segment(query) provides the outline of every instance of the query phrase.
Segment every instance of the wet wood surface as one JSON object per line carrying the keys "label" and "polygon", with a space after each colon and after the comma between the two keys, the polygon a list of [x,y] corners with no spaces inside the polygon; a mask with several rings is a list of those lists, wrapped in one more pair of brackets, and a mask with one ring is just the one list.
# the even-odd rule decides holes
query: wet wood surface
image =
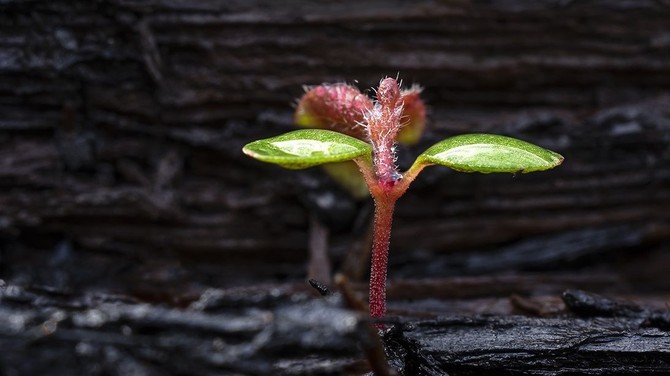
{"label": "wet wood surface", "polygon": [[[75,335],[123,330],[121,321],[83,330],[75,319],[103,303],[79,303],[100,294],[128,312],[145,309],[206,321],[219,319],[188,307],[212,287],[227,292],[252,285],[270,296],[274,286],[298,285],[284,300],[261,309],[273,316],[304,293],[310,244],[327,244],[332,271],[343,270],[354,279],[354,291],[364,296],[367,247],[371,202],[353,200],[318,169],[287,171],[245,158],[239,150],[246,142],[292,129],[292,104],[305,85],[347,81],[369,89],[384,75],[399,75],[406,84],[421,83],[429,110],[428,132],[418,146],[400,149],[399,166],[408,167],[416,155],[443,137],[468,132],[494,132],[522,138],[562,153],[567,159],[559,169],[530,175],[471,175],[434,167],[426,170],[398,204],[391,245],[389,297],[399,349],[413,348],[417,359],[431,360],[425,374],[471,374],[504,370],[531,372],[509,358],[499,357],[482,335],[490,328],[506,338],[529,328],[545,328],[549,337],[564,324],[566,338],[584,337],[591,347],[547,347],[537,358],[538,372],[558,372],[549,354],[565,353],[566,369],[627,373],[606,361],[619,358],[630,360],[632,373],[667,372],[664,328],[641,326],[641,317],[577,317],[573,310],[550,305],[567,289],[580,289],[637,302],[644,309],[662,310],[670,284],[666,276],[670,266],[670,71],[669,5],[661,1],[611,1],[337,2],[322,3],[257,1],[69,1],[25,2],[0,2],[0,278],[15,291],[41,291],[32,298],[3,298],[3,348],[18,348],[4,359],[5,370],[47,370],[48,352],[66,343],[85,348],[66,357],[67,361],[108,359],[107,370],[140,363],[144,374],[170,374],[170,367],[155,366],[184,346],[161,347],[179,333],[190,344],[215,339],[169,321],[148,335],[156,353],[138,358],[144,339],[93,345]],[[346,331],[340,350],[322,353],[312,345],[297,345],[305,359],[317,359],[305,370],[337,373],[349,369],[366,370],[365,355],[347,347],[368,335]],[[270,368],[231,368],[236,352],[194,367],[198,356],[189,359],[195,372],[262,373],[281,364],[299,372],[302,363],[273,355],[258,363]],[[613,334],[601,346],[582,329],[591,327],[617,333],[640,344],[637,348]],[[253,342],[254,333],[221,332],[223,344]],[[472,358],[454,343],[470,331],[483,337],[472,341]],[[525,342],[509,341],[510,352],[530,354]],[[389,355],[399,371],[420,366]],[[67,330],[44,334],[55,320]],[[21,353],[43,361],[22,365]],[[648,350],[660,360],[643,367]],[[429,347],[431,337],[453,350]],[[51,316],[66,304],[63,322]],[[146,325],[134,315],[129,328]],[[538,312],[553,312],[560,317],[536,317]],[[344,316],[352,312],[333,303]],[[48,290],[64,295],[54,301]],[[579,363],[587,353],[593,363]],[[311,264],[320,274],[325,265]]]}

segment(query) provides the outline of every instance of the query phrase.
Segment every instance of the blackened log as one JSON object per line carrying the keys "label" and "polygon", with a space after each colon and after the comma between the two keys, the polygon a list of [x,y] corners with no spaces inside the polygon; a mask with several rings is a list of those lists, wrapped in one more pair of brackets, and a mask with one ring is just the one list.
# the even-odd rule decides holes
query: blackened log
{"label": "blackened log", "polygon": [[390,353],[400,355],[394,360],[405,368],[405,375],[489,375],[512,374],[545,375],[625,375],[667,374],[670,370],[670,337],[668,333],[655,328],[640,327],[640,321],[620,317],[615,318],[582,319],[503,317],[488,316],[472,317],[457,317],[451,316],[428,322],[420,322],[391,329],[385,338]]}
{"label": "blackened log", "polygon": [[[221,290],[210,289],[184,309],[148,303],[127,296],[98,293],[79,295],[50,288],[24,287],[3,284],[0,290],[0,356],[3,372],[10,374],[115,374],[133,371],[142,374],[232,374],[256,375],[283,374],[300,375],[365,374],[369,368],[363,354],[374,342],[369,321],[363,315],[341,308],[340,298],[336,294],[325,300],[311,298],[304,288],[289,285]],[[441,314],[433,308],[417,315],[417,307],[431,307],[416,297],[408,305],[416,310],[409,315],[398,315],[397,310],[388,317],[384,341],[388,363],[403,375],[456,375],[518,373],[542,375],[557,374],[664,374],[670,363],[667,309],[662,309],[664,297],[657,297],[654,307],[607,298],[582,291],[569,291],[562,295],[565,303],[543,317],[530,317],[519,311],[480,311],[482,304],[474,304],[468,299],[449,300],[459,314]],[[538,304],[551,302],[553,297],[532,298]],[[501,306],[488,301],[489,307]]]}
{"label": "blackened log", "polygon": [[[514,311],[463,315],[452,313],[418,321],[395,318],[383,336],[390,362],[404,371],[404,375],[481,375],[514,374],[542,375],[663,374],[670,372],[670,336],[667,330],[668,308],[655,308],[630,301],[610,298],[580,290],[567,290],[562,295],[564,305],[540,315],[545,317],[527,317],[528,311],[524,308],[519,316]],[[528,299],[528,303],[540,306],[549,299]],[[524,299],[519,297],[510,297],[512,302]],[[663,306],[663,298],[656,300]],[[463,301],[455,300],[457,305]]]}
{"label": "blackened log", "polygon": [[235,294],[210,291],[189,307],[180,309],[145,303],[122,297],[103,294],[74,295],[63,292],[2,284],[0,296],[0,372],[9,375],[98,375],[117,374],[166,375],[170,374],[209,375],[329,375],[342,374],[363,360],[362,352],[370,342],[367,329],[370,325],[365,316],[339,307],[337,301],[313,300],[302,294],[274,294],[276,302],[262,310],[256,305],[236,304],[235,308],[222,309],[221,303]]}

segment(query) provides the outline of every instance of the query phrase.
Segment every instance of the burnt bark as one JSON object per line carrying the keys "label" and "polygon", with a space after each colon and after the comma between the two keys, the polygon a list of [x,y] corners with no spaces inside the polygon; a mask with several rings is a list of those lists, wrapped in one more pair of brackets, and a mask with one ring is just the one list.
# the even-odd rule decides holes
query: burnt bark
{"label": "burnt bark", "polygon": [[[267,296],[249,305],[271,304],[274,284],[303,280],[307,273],[310,218],[318,218],[328,229],[332,267],[360,273],[350,249],[366,243],[370,203],[353,201],[320,170],[286,171],[245,158],[240,151],[245,142],[293,129],[291,105],[304,85],[346,81],[369,89],[385,74],[421,84],[430,109],[428,130],[418,146],[400,149],[399,166],[408,167],[418,153],[443,137],[468,132],[489,132],[516,136],[560,152],[567,161],[554,171],[528,175],[470,175],[434,167],[426,170],[398,204],[391,241],[389,307],[398,320],[486,312],[491,302],[498,317],[472,319],[482,324],[455,328],[445,319],[402,331],[407,344],[425,336],[495,328],[510,336],[525,327],[551,329],[577,320],[571,336],[590,335],[579,331],[591,324],[619,330],[644,345],[649,329],[621,328],[619,318],[604,322],[587,318],[528,319],[509,315],[556,311],[531,299],[573,288],[633,297],[662,296],[670,287],[666,274],[670,266],[670,81],[669,3],[662,1],[589,0],[585,1],[360,2],[244,1],[7,1],[0,2],[0,278],[17,287],[46,286],[74,297],[118,292],[152,308],[179,309],[199,298],[208,287],[263,285]],[[596,365],[618,355],[637,363],[648,355],[628,353],[611,342],[612,350],[588,352]],[[450,368],[465,352],[453,352],[438,363],[443,370],[475,373],[479,366],[464,360],[461,368]],[[22,309],[35,309],[35,322],[51,322],[36,300],[29,300]],[[43,355],[63,341],[58,330],[40,347]],[[17,330],[2,347],[31,344]],[[17,308],[4,297],[0,307],[12,316]],[[665,315],[660,310],[644,320],[663,323]],[[542,357],[547,375],[559,364]],[[660,349],[658,372],[666,370],[664,349]],[[210,340],[187,330],[184,335],[192,341]],[[488,348],[484,338],[472,348]],[[509,347],[522,351],[522,341]]]}
{"label": "burnt bark", "polygon": [[[0,320],[0,371],[4,374],[33,375],[129,375],[209,375],[213,374],[234,375],[329,375],[359,368],[361,351],[370,346],[371,340],[364,328],[370,325],[364,315],[342,309],[336,298],[330,302],[310,299],[308,295],[286,287],[272,297],[261,291],[234,291],[209,290],[187,308],[172,308],[143,303],[127,297],[102,294],[75,295],[60,291],[3,285],[0,294],[2,301]],[[255,299],[265,300],[266,304],[261,307]],[[239,299],[240,294],[246,294],[244,301]]]}
{"label": "burnt bark", "polygon": [[489,375],[512,374],[543,375],[638,375],[667,374],[670,370],[669,338],[666,333],[654,328],[640,328],[638,323],[629,319],[614,318],[585,320],[581,319],[502,317],[470,317],[445,317],[435,321],[414,323],[407,329],[394,328],[386,337],[390,352],[398,357],[397,364],[405,369],[406,375]]}
{"label": "burnt bark", "polygon": [[511,374],[546,375],[633,375],[666,374],[670,371],[670,337],[667,332],[667,318],[658,319],[665,314],[628,302],[620,302],[582,291],[569,291],[562,295],[566,310],[552,312],[548,317],[535,317],[484,315],[452,315],[430,320],[394,324],[385,334],[384,338],[391,363],[409,375],[488,375]]}
{"label": "burnt bark", "polygon": [[[24,287],[3,284],[0,290],[0,370],[3,374],[40,375],[80,374],[85,375],[129,374],[156,375],[170,374],[207,375],[364,375],[376,368],[376,375],[481,375],[514,374],[540,375],[665,374],[670,371],[670,320],[666,311],[656,308],[664,304],[664,297],[648,297],[645,305],[607,298],[580,290],[566,290],[561,296],[547,295],[530,298],[513,297],[492,299],[484,305],[502,307],[507,299],[507,308],[482,312],[466,299],[451,300],[453,312],[445,315],[419,298],[408,304],[415,312],[387,317],[383,334],[387,364],[374,364],[385,356],[376,354],[375,333],[366,315],[343,308],[359,304],[345,285],[344,296],[328,293],[328,299],[315,299],[306,288],[295,285],[278,285],[271,289],[257,288],[209,289],[185,307],[170,307],[142,302],[127,296],[98,293],[75,294],[44,287]],[[546,308],[532,312],[531,305]],[[493,285],[498,281],[491,279],[483,282]]]}

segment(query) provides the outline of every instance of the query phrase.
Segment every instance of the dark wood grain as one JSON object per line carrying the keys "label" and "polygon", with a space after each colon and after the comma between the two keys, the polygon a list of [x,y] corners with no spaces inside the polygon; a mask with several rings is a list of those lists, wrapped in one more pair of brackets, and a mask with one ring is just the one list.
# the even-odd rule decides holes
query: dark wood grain
{"label": "dark wood grain", "polygon": [[[46,258],[60,241],[75,252],[116,264],[134,260],[125,270],[142,278],[154,264],[173,263],[196,279],[203,276],[219,284],[304,277],[310,212],[321,210],[339,230],[331,239],[336,263],[361,236],[350,231],[358,207],[318,170],[290,172],[248,160],[238,151],[246,141],[291,129],[291,103],[305,84],[357,80],[363,89],[374,84],[382,75],[399,73],[405,82],[422,83],[430,109],[430,127],[421,145],[401,153],[400,164],[407,166],[415,154],[444,136],[469,131],[497,132],[517,136],[564,153],[567,162],[555,171],[526,176],[483,176],[456,174],[440,168],[428,169],[398,206],[390,260],[412,260],[418,248],[425,255],[449,254],[506,244],[523,247],[531,238],[539,255],[548,247],[561,247],[578,230],[585,242],[612,227],[636,234],[619,245],[637,253],[668,243],[670,117],[668,113],[670,81],[666,5],[656,2],[587,1],[583,2],[480,2],[346,3],[204,2],[18,2],[8,1],[1,6],[0,137],[0,229],[11,244]],[[317,197],[336,193],[337,207],[314,208],[299,197],[307,192]],[[21,258],[10,247],[7,255],[13,266]],[[103,267],[95,274],[118,278]]]}
{"label": "dark wood grain", "polygon": [[[588,0],[584,1],[342,1],[338,2],[268,1],[6,1],[0,2],[0,277],[14,286],[45,286],[68,294],[121,293],[148,304],[163,304],[175,309],[188,305],[209,287],[271,286],[306,279],[310,220],[316,217],[328,230],[332,266],[359,275],[365,258],[350,250],[365,248],[371,203],[352,200],[320,170],[287,171],[248,159],[239,151],[246,142],[292,129],[292,106],[305,85],[346,81],[368,89],[386,74],[422,85],[429,108],[429,126],[419,146],[400,148],[399,166],[407,168],[418,153],[444,137],[467,132],[491,132],[519,137],[564,154],[566,162],[558,169],[530,175],[464,175],[436,167],[425,170],[398,204],[392,237],[390,261],[390,306],[398,316],[450,314],[449,303],[460,298],[456,308],[516,295],[514,306],[525,315],[544,310],[523,299],[575,287],[615,294],[663,296],[670,288],[666,277],[670,262],[670,6],[667,1]],[[476,319],[509,335],[524,328],[571,324],[571,319],[516,321],[504,309],[501,317]],[[464,351],[440,359],[465,375],[478,369]],[[600,360],[621,357],[641,367],[646,355],[619,350],[589,353]],[[437,300],[437,313],[405,301],[411,298]],[[631,329],[630,335],[644,345],[649,329]],[[422,337],[431,331],[421,325],[403,335]],[[664,351],[658,350],[658,373],[668,370]],[[593,324],[620,330],[619,320]],[[542,357],[547,374],[557,363]],[[440,321],[434,328],[451,331],[448,321]],[[591,322],[580,321],[572,335]],[[664,321],[662,312],[648,320]]]}
{"label": "dark wood grain", "polygon": [[[615,300],[580,290],[567,290],[562,295],[565,306],[542,317],[528,317],[513,315],[467,315],[449,314],[434,319],[394,324],[385,334],[384,338],[391,363],[404,370],[406,375],[486,375],[509,374],[548,375],[598,375],[602,374],[631,375],[666,374],[670,366],[670,338],[667,332],[667,316],[634,303]],[[541,305],[548,299],[536,299],[533,303]]]}

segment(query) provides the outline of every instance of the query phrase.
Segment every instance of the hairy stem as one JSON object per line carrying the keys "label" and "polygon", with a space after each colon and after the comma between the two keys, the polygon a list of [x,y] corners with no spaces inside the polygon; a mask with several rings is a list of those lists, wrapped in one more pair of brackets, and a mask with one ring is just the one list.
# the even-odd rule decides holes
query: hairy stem
{"label": "hairy stem", "polygon": [[374,318],[380,318],[384,316],[386,309],[386,284],[388,257],[393,212],[397,199],[404,194],[408,187],[425,165],[416,163],[404,176],[399,172],[395,163],[395,145],[399,132],[402,127],[400,119],[403,113],[404,102],[397,80],[390,78],[386,78],[381,81],[377,91],[377,102],[364,116],[367,126],[367,131],[373,151],[371,158],[367,156],[355,159],[364,177],[375,203],[375,212],[369,300],[370,304],[370,315]]}
{"label": "hairy stem", "polygon": [[375,197],[375,213],[374,224],[373,245],[371,266],[370,289],[369,299],[370,305],[370,315],[374,318],[380,318],[384,316],[386,309],[386,284],[389,244],[392,224],[392,218],[396,200],[395,198],[381,197]]}
{"label": "hairy stem", "polygon": [[380,318],[384,316],[386,309],[386,286],[388,257],[393,213],[397,199],[403,195],[411,183],[426,165],[422,164],[414,164],[403,178],[395,182],[383,182],[374,174],[372,160],[368,157],[362,157],[354,160],[358,165],[365,179],[375,204],[372,257],[371,264],[370,287],[369,299],[370,305],[370,315],[374,318]]}

